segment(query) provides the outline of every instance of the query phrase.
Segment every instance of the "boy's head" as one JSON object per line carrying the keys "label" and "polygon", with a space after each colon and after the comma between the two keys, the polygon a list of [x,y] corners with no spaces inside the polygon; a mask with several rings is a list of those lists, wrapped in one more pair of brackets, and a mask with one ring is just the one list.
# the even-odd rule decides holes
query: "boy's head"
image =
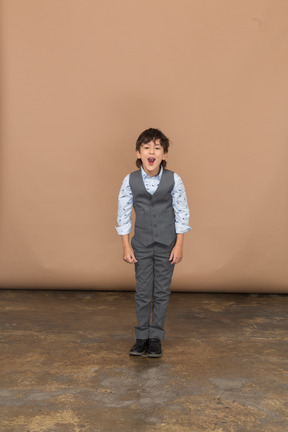
{"label": "boy's head", "polygon": [[158,129],[153,128],[149,128],[141,133],[138,138],[136,142],[136,151],[137,157],[136,164],[139,169],[143,165],[144,170],[146,171],[146,167],[151,173],[154,169],[159,171],[158,167],[161,165],[165,168],[167,164],[166,159],[168,151],[169,145],[169,139]]}

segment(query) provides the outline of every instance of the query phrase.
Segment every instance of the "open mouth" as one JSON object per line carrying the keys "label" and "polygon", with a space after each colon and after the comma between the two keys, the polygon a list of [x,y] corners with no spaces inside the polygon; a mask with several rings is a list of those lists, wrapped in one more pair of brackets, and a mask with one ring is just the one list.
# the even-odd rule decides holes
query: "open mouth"
{"label": "open mouth", "polygon": [[148,158],[148,162],[151,166],[154,162],[155,160],[155,158]]}

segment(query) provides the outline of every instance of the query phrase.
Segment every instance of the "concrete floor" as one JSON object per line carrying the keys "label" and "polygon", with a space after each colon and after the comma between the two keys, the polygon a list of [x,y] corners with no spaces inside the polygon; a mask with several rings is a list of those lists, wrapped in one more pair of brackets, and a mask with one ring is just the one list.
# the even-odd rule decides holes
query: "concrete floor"
{"label": "concrete floor", "polygon": [[122,292],[1,290],[0,295],[0,328],[1,350],[0,389],[0,432],[7,432],[232,432],[283,432],[287,430],[288,418],[288,297],[284,295],[216,294],[172,293],[166,327],[166,338],[163,344],[163,358],[157,359],[131,357],[127,354],[134,341],[135,314],[133,293]]}

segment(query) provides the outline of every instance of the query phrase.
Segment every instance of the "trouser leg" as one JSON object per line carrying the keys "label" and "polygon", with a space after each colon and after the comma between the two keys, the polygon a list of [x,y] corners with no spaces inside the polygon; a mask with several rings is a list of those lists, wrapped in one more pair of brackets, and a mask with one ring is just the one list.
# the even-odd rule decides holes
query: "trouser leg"
{"label": "trouser leg", "polygon": [[153,294],[154,269],[153,266],[153,247],[149,246],[145,248],[134,248],[135,256],[138,262],[135,264],[136,286],[135,303],[136,301],[136,313],[138,325],[135,330],[136,339],[149,339],[149,327],[151,311],[151,305]]}
{"label": "trouser leg", "polygon": [[174,268],[174,263],[172,266],[169,260],[170,255],[175,242],[169,246],[158,244],[154,244],[154,280],[153,299],[152,320],[149,331],[149,337],[154,338],[163,339],[165,333],[164,326],[170,295],[170,286]]}

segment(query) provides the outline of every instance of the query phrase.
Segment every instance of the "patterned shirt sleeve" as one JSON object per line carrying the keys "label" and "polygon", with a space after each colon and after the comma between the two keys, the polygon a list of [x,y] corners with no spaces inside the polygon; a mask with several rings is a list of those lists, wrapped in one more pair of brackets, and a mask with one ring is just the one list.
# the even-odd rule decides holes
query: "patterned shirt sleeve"
{"label": "patterned shirt sleeve", "polygon": [[118,203],[117,222],[119,226],[115,227],[119,235],[125,235],[130,233],[131,229],[131,215],[133,203],[133,195],[129,184],[130,174],[128,174],[124,179],[122,184],[120,190],[118,198]]}
{"label": "patterned shirt sleeve", "polygon": [[172,202],[174,210],[175,216],[175,225],[176,233],[184,233],[191,230],[191,228],[189,225],[189,220],[190,214],[186,194],[185,188],[183,183],[180,177],[174,172],[174,187],[171,193],[172,197]]}

